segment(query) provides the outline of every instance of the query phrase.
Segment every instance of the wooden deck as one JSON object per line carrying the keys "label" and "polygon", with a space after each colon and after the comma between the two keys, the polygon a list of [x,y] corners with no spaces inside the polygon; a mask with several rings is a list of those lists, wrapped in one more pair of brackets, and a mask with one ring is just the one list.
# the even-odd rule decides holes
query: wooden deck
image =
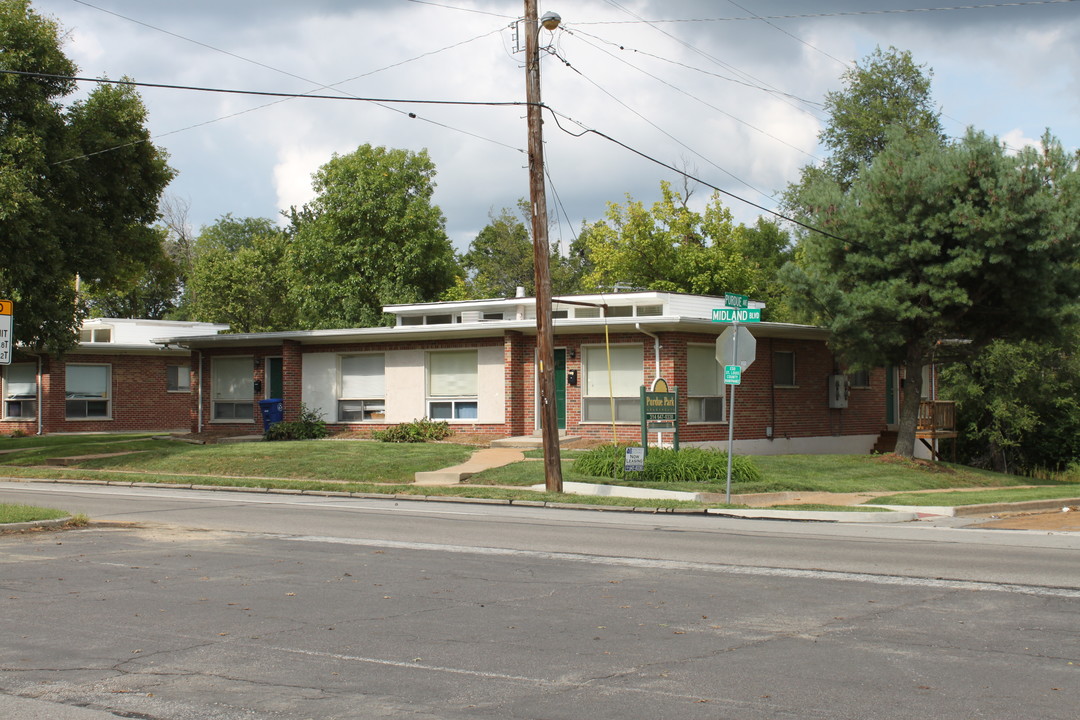
{"label": "wooden deck", "polygon": [[[955,401],[935,401],[925,400],[920,402],[919,413],[916,429],[916,436],[929,450],[934,459],[940,461],[942,458],[935,448],[933,440],[957,438]],[[956,451],[956,443],[952,442],[952,459],[955,463]]]}

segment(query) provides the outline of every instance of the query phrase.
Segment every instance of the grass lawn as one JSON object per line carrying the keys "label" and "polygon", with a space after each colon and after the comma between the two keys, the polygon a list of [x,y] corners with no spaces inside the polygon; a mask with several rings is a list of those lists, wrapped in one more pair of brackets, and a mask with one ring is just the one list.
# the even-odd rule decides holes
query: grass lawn
{"label": "grass lawn", "polygon": [[56,519],[67,517],[71,514],[62,510],[25,505],[13,504],[0,504],[0,525],[8,523],[16,523]]}
{"label": "grass lawn", "polygon": [[[76,435],[0,439],[0,473],[12,476],[242,486],[390,494],[436,495],[617,505],[642,505],[640,500],[534,493],[517,487],[544,484],[544,463],[530,460],[479,473],[460,485],[445,487],[418,487],[411,484],[415,472],[444,468],[465,461],[476,448],[458,444],[391,444],[367,441],[339,440],[193,445],[145,435]],[[954,465],[904,461],[893,456],[793,455],[753,457],[763,476],[762,481],[732,484],[734,494],[787,491],[798,492],[850,492],[878,491],[906,493],[943,488],[998,488],[1028,484],[1033,480]],[[564,481],[616,484],[695,492],[724,493],[724,482],[647,483],[581,475],[572,469],[576,451],[563,452]],[[1001,491],[1012,501],[1077,495],[1080,488],[1074,475],[1055,481],[1040,481],[1041,488]],[[890,496],[888,504],[963,504],[999,501],[981,493],[941,493],[906,501]],[[129,452],[133,454],[85,460],[72,467],[42,467],[47,458]],[[684,503],[649,501],[651,507],[681,507]]]}
{"label": "grass lawn", "polygon": [[1017,502],[1033,500],[1066,499],[1080,498],[1080,484],[1044,487],[1018,488],[963,492],[923,493],[908,493],[879,497],[869,502],[876,504],[893,505],[951,506]]}

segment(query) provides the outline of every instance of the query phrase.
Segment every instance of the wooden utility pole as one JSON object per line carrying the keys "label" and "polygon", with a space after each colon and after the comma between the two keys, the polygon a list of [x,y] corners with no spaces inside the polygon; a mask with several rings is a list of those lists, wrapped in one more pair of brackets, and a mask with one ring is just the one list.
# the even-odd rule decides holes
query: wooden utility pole
{"label": "wooden utility pole", "polygon": [[551,303],[552,294],[549,261],[548,225],[544,174],[537,0],[525,0],[525,20],[526,88],[530,194],[534,258],[535,286],[535,302],[537,330],[539,409],[541,418],[546,490],[550,492],[562,492],[563,488],[554,377],[554,356]]}

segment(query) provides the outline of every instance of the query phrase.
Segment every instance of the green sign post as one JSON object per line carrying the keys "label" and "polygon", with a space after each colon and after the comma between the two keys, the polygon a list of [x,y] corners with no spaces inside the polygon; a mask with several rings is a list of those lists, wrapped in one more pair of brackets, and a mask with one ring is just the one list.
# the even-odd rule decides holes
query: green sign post
{"label": "green sign post", "polygon": [[[739,323],[756,323],[761,321],[761,310],[757,308],[748,308],[749,300],[747,296],[731,293],[725,295],[725,307],[712,309],[712,322],[732,323],[734,331],[731,357],[733,362],[738,362],[739,354]],[[742,365],[725,365],[724,383],[731,386],[730,393],[730,408],[728,416],[728,426],[729,430],[727,468],[726,495],[726,502],[730,504],[733,451],[735,405],[735,386],[741,384]]]}

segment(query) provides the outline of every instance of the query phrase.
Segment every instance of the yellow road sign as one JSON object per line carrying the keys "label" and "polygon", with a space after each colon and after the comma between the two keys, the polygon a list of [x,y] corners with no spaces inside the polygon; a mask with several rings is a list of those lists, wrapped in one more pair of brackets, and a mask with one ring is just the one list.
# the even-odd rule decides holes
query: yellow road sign
{"label": "yellow road sign", "polygon": [[6,300],[0,300],[0,315],[13,315],[13,305],[12,301]]}

